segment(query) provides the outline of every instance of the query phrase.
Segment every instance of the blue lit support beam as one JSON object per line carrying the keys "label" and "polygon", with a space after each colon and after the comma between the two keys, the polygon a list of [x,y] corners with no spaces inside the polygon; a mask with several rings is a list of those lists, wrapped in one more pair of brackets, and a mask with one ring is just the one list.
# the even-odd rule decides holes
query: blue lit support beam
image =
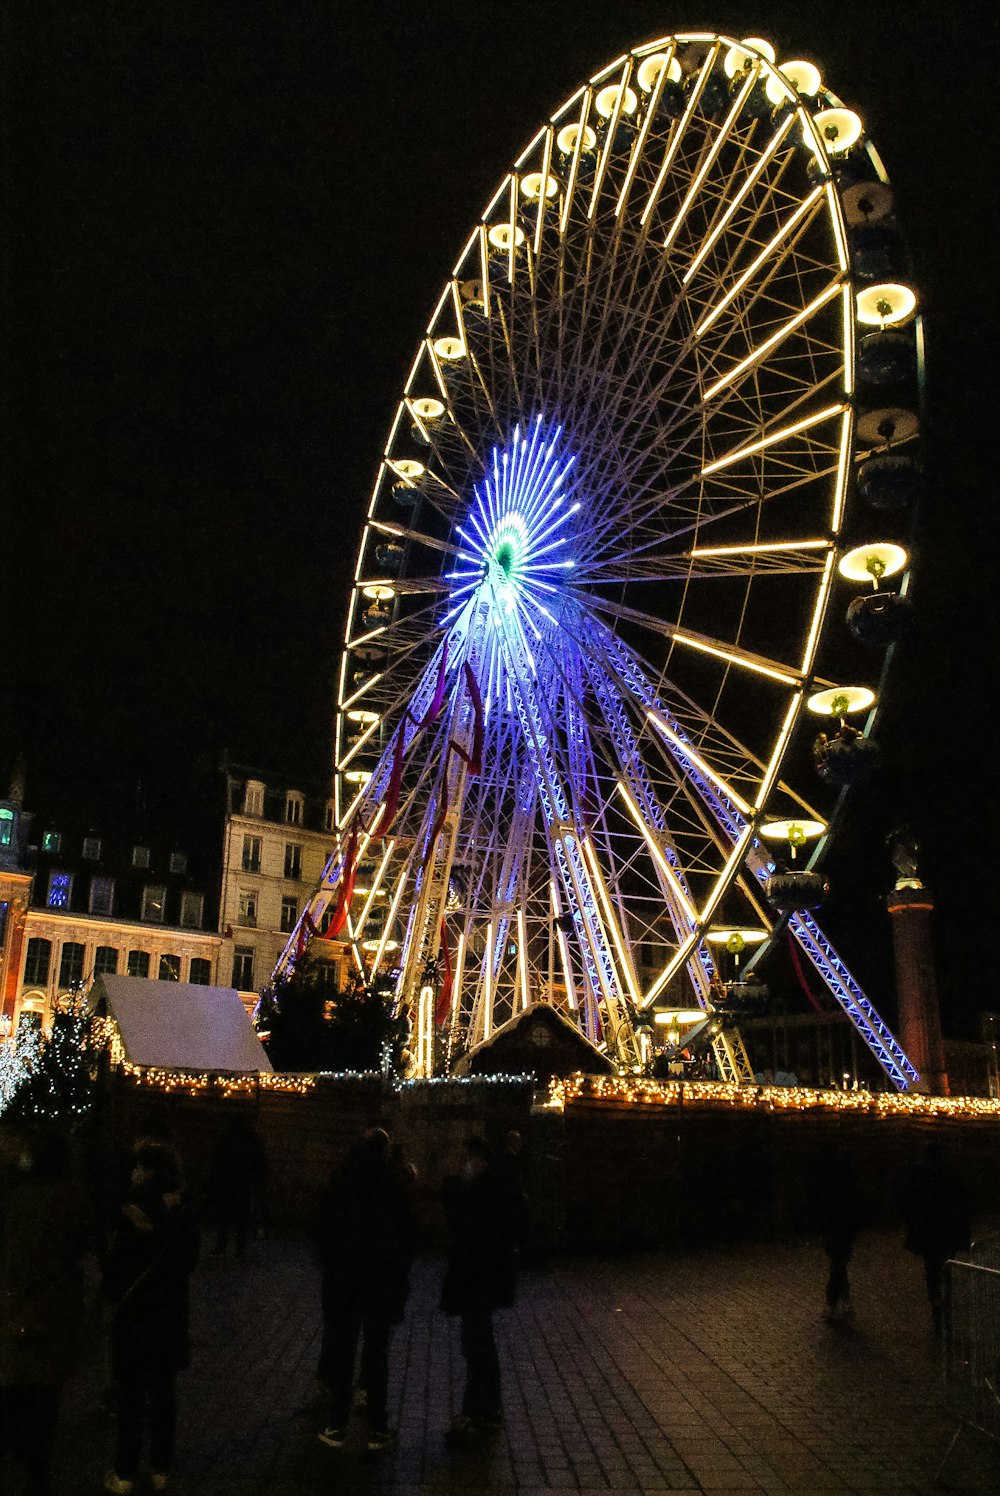
{"label": "blue lit support beam", "polygon": [[[909,1090],[919,1079],[918,1073],[887,1026],[811,916],[802,911],[789,917],[788,928],[837,1002],[848,1016],[894,1086],[901,1091]],[[735,841],[748,821],[699,769],[696,763],[683,752],[684,735],[680,725],[658,699],[631,654],[616,641],[629,678],[628,683],[648,710],[656,713],[670,727],[671,737],[665,740],[685,774],[731,840]],[[748,861],[759,882],[763,885],[769,874],[767,858],[755,842]]]}
{"label": "blue lit support beam", "polygon": [[796,912],[789,917],[788,928],[811,961],[844,1011],[858,1029],[886,1073],[898,1090],[906,1091],[920,1079],[918,1073],[893,1035],[826,938],[811,915],[805,912]]}

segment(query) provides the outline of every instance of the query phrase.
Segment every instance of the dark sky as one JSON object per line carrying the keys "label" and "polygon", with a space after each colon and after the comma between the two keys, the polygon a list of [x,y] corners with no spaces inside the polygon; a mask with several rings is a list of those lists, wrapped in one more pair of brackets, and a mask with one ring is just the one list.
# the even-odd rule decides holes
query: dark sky
{"label": "dark sky", "polygon": [[997,238],[993,161],[999,146],[994,71],[1000,27],[991,5],[865,4],[732,6],[430,0],[418,6],[331,0],[102,4],[18,0],[5,12],[4,223],[4,487],[0,560],[5,658],[0,714],[0,773],[24,750],[30,802],[127,803],[140,779],[155,802],[207,781],[224,748],[237,760],[318,778],[327,770],[335,666],[362,515],[394,402],[438,291],[492,189],[544,117],[587,75],[629,46],[679,28],[771,36],[781,56],[815,57],[831,87],[859,111],[889,168],[928,326],[927,490],[917,542],[919,631],[901,652],[880,728],[887,762],[876,786],[858,799],[832,863],[839,895],[829,923],[848,928],[856,917],[883,940],[877,901],[892,881],[883,837],[897,819],[909,819],[924,847],[923,871],[939,897],[938,946],[952,1025],[966,1028],[977,1005],[995,1005],[997,783],[992,717],[998,663],[992,568],[998,539],[996,466]]}

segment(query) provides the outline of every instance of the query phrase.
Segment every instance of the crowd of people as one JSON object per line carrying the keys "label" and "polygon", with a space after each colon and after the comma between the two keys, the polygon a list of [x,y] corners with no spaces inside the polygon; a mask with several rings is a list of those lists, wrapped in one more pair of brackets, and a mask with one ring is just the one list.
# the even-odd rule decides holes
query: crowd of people
{"label": "crowd of people", "polygon": [[[21,1467],[26,1496],[49,1496],[52,1441],[63,1389],[79,1358],[88,1299],[100,1299],[114,1432],[112,1463],[104,1482],[107,1492],[130,1496],[145,1465],[153,1490],[166,1490],[174,1457],[177,1375],[190,1361],[188,1284],[199,1257],[199,1223],[169,1131],[149,1123],[95,1192],[80,1188],[66,1139],[50,1132],[19,1143],[13,1167],[19,1181],[0,1203],[0,1468]],[[401,1148],[381,1126],[366,1131],[335,1166],[321,1195],[312,1234],[319,1276],[322,1335],[317,1372],[329,1405],[318,1439],[333,1450],[347,1444],[352,1410],[360,1409],[369,1451],[384,1451],[397,1441],[387,1413],[393,1330],[404,1318],[428,1194]],[[457,1321],[465,1374],[462,1400],[445,1438],[459,1448],[486,1437],[503,1422],[501,1369],[493,1315],[514,1302],[518,1261],[530,1239],[519,1134],[511,1132],[494,1148],[479,1134],[466,1137],[458,1166],[435,1192],[448,1232],[439,1309]],[[922,1259],[933,1327],[941,1326],[943,1265],[970,1246],[970,1203],[959,1176],[936,1143],[929,1143],[907,1177],[903,1201],[906,1248]],[[811,1219],[828,1257],[825,1317],[840,1324],[853,1314],[848,1270],[858,1233],[870,1220],[870,1208],[849,1152],[831,1143],[812,1162]],[[246,1121],[235,1121],[219,1136],[206,1191],[206,1213],[215,1226],[214,1255],[244,1254],[253,1232],[262,1230],[266,1171],[262,1140]]]}

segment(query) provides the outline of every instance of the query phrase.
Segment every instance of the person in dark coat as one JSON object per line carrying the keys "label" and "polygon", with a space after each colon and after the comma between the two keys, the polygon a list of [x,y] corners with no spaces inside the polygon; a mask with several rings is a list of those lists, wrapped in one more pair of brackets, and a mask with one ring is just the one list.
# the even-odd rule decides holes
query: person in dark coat
{"label": "person in dark coat", "polygon": [[515,1297],[517,1233],[522,1216],[508,1170],[497,1168],[485,1139],[473,1135],[464,1144],[461,1173],[444,1180],[443,1201],[449,1232],[448,1257],[442,1286],[441,1307],[447,1315],[460,1317],[462,1350],[466,1366],[466,1378],[461,1410],[449,1432],[449,1441],[459,1443],[502,1422],[501,1376],[493,1323],[494,1311],[512,1305]]}
{"label": "person in dark coat", "polygon": [[63,1386],[77,1364],[85,1302],[84,1262],[96,1247],[95,1220],[87,1199],[73,1179],[69,1146],[64,1138],[54,1134],[33,1139],[20,1149],[18,1181],[11,1190],[0,1238],[0,1445],[12,1461],[24,1468],[26,1496],[46,1496],[50,1489],[49,1467]]}
{"label": "person in dark coat", "polygon": [[198,1259],[198,1227],[184,1197],[175,1153],[162,1145],[147,1143],[136,1149],[131,1192],[116,1222],[105,1264],[105,1293],[112,1307],[110,1338],[116,1409],[115,1466],[105,1479],[105,1490],[125,1496],[135,1488],[144,1436],[148,1428],[152,1489],[165,1490],[174,1452],[176,1428],[176,1375],[190,1362],[188,1278]]}
{"label": "person in dark coat", "polygon": [[905,1248],[923,1259],[927,1297],[930,1304],[934,1329],[941,1329],[943,1307],[942,1288],[944,1264],[959,1252],[969,1250],[971,1243],[971,1220],[970,1201],[963,1182],[945,1157],[939,1143],[931,1142],[925,1146],[920,1159],[907,1176],[904,1189]]}
{"label": "person in dark coat", "polygon": [[403,1319],[416,1240],[413,1172],[380,1127],[366,1132],[334,1172],[321,1202],[315,1236],[321,1271],[322,1339],[318,1373],[330,1392],[330,1421],[317,1437],[331,1448],[341,1448],[347,1441],[357,1347],[361,1341],[360,1386],[365,1398],[369,1450],[381,1450],[395,1442],[396,1434],[387,1424],[389,1350],[393,1327]]}
{"label": "person in dark coat", "polygon": [[848,1268],[858,1232],[863,1222],[865,1211],[863,1194],[859,1186],[854,1161],[837,1141],[830,1141],[817,1154],[813,1180],[814,1218],[820,1232],[828,1263],[828,1275],[825,1294],[825,1316],[830,1323],[842,1321],[853,1316]]}
{"label": "person in dark coat", "polygon": [[260,1136],[247,1118],[235,1117],[222,1131],[213,1155],[211,1167],[210,1191],[216,1230],[214,1253],[218,1256],[226,1255],[231,1233],[234,1237],[236,1258],[243,1258],[255,1212],[259,1215],[266,1172],[266,1160]]}

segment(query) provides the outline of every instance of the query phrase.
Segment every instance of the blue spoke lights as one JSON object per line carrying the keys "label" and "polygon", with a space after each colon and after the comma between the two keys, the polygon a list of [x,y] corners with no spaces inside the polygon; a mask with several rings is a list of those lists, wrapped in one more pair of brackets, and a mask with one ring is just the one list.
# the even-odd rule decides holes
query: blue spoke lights
{"label": "blue spoke lights", "polygon": [[526,435],[516,425],[508,448],[494,448],[489,471],[476,488],[465,526],[456,529],[466,548],[460,553],[464,566],[449,572],[454,607],[445,622],[449,622],[464,605],[470,593],[486,593],[496,614],[508,614],[516,610],[538,611],[551,622],[555,622],[544,602],[558,592],[575,563],[566,551],[573,532],[566,529],[567,521],[581,509],[579,501],[570,502],[564,484],[575,462],[575,456],[562,457],[558,451],[561,426],[547,433],[540,414]]}

